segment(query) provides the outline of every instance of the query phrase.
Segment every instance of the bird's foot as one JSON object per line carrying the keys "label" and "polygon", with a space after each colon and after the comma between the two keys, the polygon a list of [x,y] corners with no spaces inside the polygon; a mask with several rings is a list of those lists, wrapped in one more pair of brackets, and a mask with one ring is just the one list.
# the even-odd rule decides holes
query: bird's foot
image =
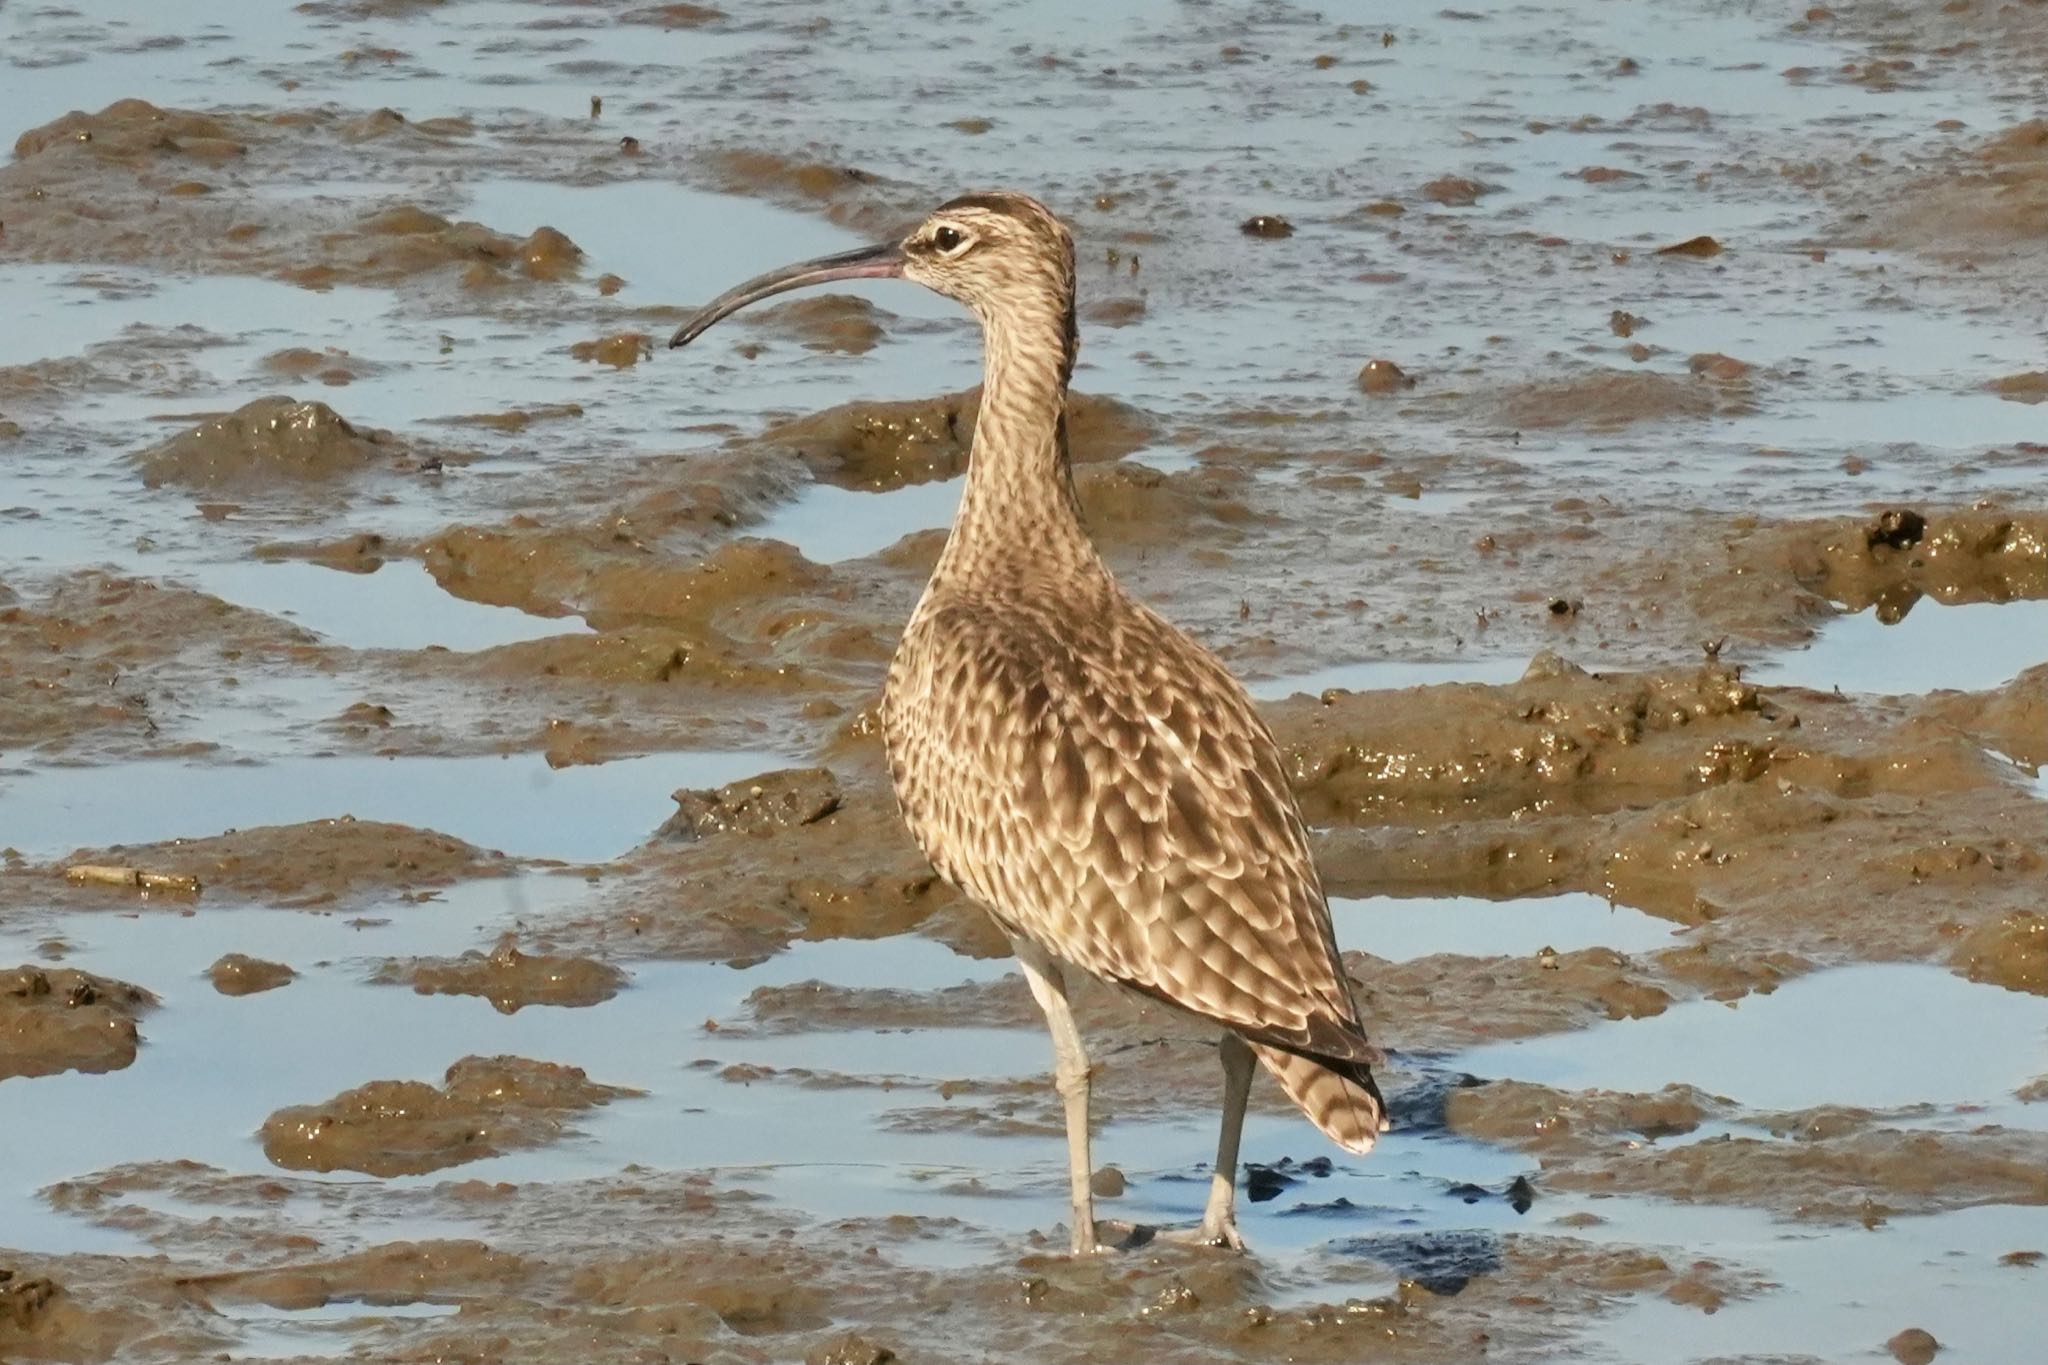
{"label": "bird's foot", "polygon": [[1179,1246],[1212,1247],[1242,1252],[1247,1248],[1232,1216],[1221,1219],[1206,1219],[1198,1226],[1168,1229],[1124,1220],[1096,1220],[1093,1225],[1093,1236],[1071,1238],[1070,1251],[1076,1257],[1104,1255],[1135,1250],[1154,1243]]}
{"label": "bird's foot", "polygon": [[1181,1245],[1215,1247],[1243,1253],[1247,1247],[1232,1215],[1219,1218],[1206,1216],[1201,1224],[1194,1227],[1160,1231],[1157,1236],[1160,1241]]}

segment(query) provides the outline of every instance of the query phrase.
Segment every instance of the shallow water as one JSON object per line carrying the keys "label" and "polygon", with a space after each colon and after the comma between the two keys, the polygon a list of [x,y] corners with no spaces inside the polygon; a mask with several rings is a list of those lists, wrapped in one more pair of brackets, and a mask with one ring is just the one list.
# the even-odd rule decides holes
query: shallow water
{"label": "shallow water", "polygon": [[0,801],[0,838],[23,853],[49,857],[80,847],[198,837],[230,829],[350,816],[435,829],[488,849],[519,855],[579,861],[612,859],[642,842],[676,810],[668,796],[678,788],[718,786],[777,766],[772,755],[745,752],[659,753],[601,764],[553,768],[538,754],[466,757],[384,757],[345,755],[275,758],[259,763],[184,763],[165,761],[98,767],[40,767],[8,784]]}
{"label": "shallow water", "polygon": [[1941,689],[1974,691],[1998,688],[2027,669],[2048,662],[2048,601],[1946,605],[1922,600],[1896,622],[1886,623],[1874,609],[1843,616],[1823,626],[1811,645],[1770,659],[1749,673],[1756,682],[1888,695],[1920,693]]}
{"label": "shallow water", "polygon": [[[1944,1106],[2002,1103],[2048,1061],[2048,1000],[1967,981],[1936,967],[1871,964],[1830,969],[1730,1003],[1700,1001],[1679,1005],[1654,1018],[1602,1025],[1585,1034],[1485,1046],[1460,1055],[1458,1064],[1480,1075],[1505,1075],[1562,1087],[1650,1091],[1668,1083],[1686,1083],[1764,1111],[1832,1104],[1887,1109],[1922,1103]],[[2000,1039],[2002,1044],[1958,1056],[1952,1040],[1958,1036]]]}
{"label": "shallow water", "polygon": [[1562,953],[1590,947],[1607,947],[1623,953],[1644,952],[1677,945],[1674,926],[1638,911],[1582,892],[1494,902],[1473,897],[1332,897],[1331,909],[1344,942],[1362,947],[1375,956],[1400,961],[1442,953],[1468,952],[1478,943],[1490,953],[1505,956],[1528,956],[1550,949]]}
{"label": "shallow water", "polygon": [[1307,673],[1252,682],[1250,689],[1255,698],[1275,700],[1297,694],[1319,695],[1327,690],[1371,691],[1454,683],[1510,683],[1520,678],[1528,669],[1528,661],[1504,658],[1479,658],[1468,660],[1417,660],[1383,659],[1336,665]]}
{"label": "shallow water", "polygon": [[177,578],[221,598],[295,623],[334,643],[354,649],[418,650],[432,647],[464,652],[579,630],[581,623],[535,616],[510,607],[471,602],[445,592],[422,565],[398,562],[366,574],[346,573],[305,563],[241,563],[207,566],[189,578]]}

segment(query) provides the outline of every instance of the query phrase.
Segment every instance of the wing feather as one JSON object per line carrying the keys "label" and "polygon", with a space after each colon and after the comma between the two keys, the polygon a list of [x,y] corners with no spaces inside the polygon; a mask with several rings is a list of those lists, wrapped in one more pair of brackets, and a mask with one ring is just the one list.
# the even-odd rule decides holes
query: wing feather
{"label": "wing feather", "polygon": [[1215,658],[1165,620],[1126,598],[1087,619],[1104,627],[1079,640],[1063,632],[1056,614],[1014,601],[956,600],[919,612],[893,674],[884,717],[897,789],[910,829],[938,869],[1017,931],[1070,963],[1287,1050],[1370,1063],[1379,1058],[1365,1037],[1336,949],[1325,897],[1276,745],[1243,689]]}

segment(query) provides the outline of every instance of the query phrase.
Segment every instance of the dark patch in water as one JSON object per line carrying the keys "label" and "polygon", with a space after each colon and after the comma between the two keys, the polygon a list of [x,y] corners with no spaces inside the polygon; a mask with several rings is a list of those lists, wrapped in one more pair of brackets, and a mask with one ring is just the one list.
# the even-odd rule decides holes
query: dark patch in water
{"label": "dark patch in water", "polygon": [[1432,1293],[1446,1296],[1459,1294],[1474,1278],[1500,1271],[1502,1262],[1499,1238],[1491,1233],[1466,1231],[1394,1233],[1347,1239],[1332,1246],[1332,1252],[1376,1261]]}

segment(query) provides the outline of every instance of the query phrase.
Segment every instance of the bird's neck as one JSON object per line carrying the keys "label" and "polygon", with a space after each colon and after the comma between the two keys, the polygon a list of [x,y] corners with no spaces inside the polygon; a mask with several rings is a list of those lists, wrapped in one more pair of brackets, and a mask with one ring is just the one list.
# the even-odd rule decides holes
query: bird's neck
{"label": "bird's neck", "polygon": [[1071,472],[1066,419],[1067,387],[1074,347],[1070,302],[1063,308],[985,317],[984,383],[961,504],[934,576],[934,584],[988,582],[1031,570],[1068,570],[1100,564],[1081,522]]}

